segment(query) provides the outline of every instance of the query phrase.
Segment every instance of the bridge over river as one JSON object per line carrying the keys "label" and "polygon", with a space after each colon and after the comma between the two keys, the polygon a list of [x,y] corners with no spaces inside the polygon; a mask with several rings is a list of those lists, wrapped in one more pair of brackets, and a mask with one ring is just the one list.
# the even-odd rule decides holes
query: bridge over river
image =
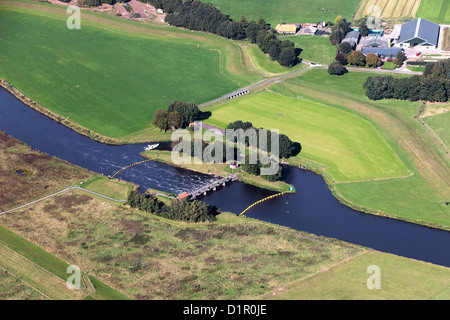
{"label": "bridge over river", "polygon": [[219,187],[224,187],[229,183],[237,180],[237,175],[242,171],[239,171],[235,173],[222,178],[211,182],[206,185],[194,190],[187,194],[191,199],[195,199],[198,197],[205,196],[211,191],[216,191]]}

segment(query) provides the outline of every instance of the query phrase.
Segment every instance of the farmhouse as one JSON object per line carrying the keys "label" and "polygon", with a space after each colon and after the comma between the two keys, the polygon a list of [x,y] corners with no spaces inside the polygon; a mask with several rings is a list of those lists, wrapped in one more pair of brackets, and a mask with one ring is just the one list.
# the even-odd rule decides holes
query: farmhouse
{"label": "farmhouse", "polygon": [[369,47],[373,48],[378,47],[385,48],[389,47],[389,41],[387,38],[379,36],[371,36],[373,37],[369,37],[364,41],[363,46],[364,47]]}
{"label": "farmhouse", "polygon": [[279,33],[287,33],[294,34],[297,32],[300,27],[300,25],[298,24],[289,23],[287,24],[278,24],[275,28],[275,30]]}
{"label": "farmhouse", "polygon": [[428,50],[437,48],[439,39],[440,26],[439,25],[429,21],[422,18],[417,19],[409,22],[402,25],[399,37],[397,43],[398,46],[405,48],[415,47],[418,49]]}
{"label": "farmhouse", "polygon": [[393,58],[396,57],[399,51],[403,51],[403,49],[399,47],[391,47],[387,48],[377,47],[364,47],[360,49],[362,53],[367,56],[369,53],[373,53],[380,57],[389,57]]}
{"label": "farmhouse", "polygon": [[357,31],[352,31],[348,32],[342,42],[349,42],[353,49],[355,49],[359,42],[361,37],[360,33]]}

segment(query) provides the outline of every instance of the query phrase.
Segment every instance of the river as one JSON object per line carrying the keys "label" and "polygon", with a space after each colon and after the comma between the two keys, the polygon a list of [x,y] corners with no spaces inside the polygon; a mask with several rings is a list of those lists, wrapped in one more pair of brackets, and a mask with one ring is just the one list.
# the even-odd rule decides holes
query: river
{"label": "river", "polygon": [[[322,177],[310,171],[304,171],[294,167],[286,167],[286,182],[296,187],[296,194],[289,194],[264,202],[247,212],[246,216],[322,236],[329,237],[372,248],[376,250],[450,267],[450,232],[427,227],[389,218],[362,213],[341,204],[332,194]],[[71,163],[105,175],[111,175],[122,168],[143,159],[139,154],[147,144],[140,144],[116,146],[99,143],[77,133],[30,108],[4,89],[0,87],[0,129],[38,150],[65,160]],[[151,188],[176,194],[198,188],[217,178],[215,177],[156,162],[148,162],[132,167],[119,173],[116,177],[139,185],[144,189]],[[275,192],[238,182],[233,183],[206,196],[202,200],[221,209],[238,214],[251,204]]]}

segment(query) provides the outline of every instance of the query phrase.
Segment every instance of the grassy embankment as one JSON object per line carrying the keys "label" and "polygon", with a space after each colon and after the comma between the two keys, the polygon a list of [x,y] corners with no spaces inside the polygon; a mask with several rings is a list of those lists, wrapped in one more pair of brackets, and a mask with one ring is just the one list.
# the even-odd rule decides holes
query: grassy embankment
{"label": "grassy embankment", "polygon": [[[240,119],[246,121],[250,120],[257,126],[271,125],[272,129],[277,122],[281,132],[302,143],[303,149],[299,156],[291,160],[292,164],[300,163],[324,175],[331,189],[341,201],[360,210],[448,229],[450,225],[449,208],[444,203],[448,198],[448,162],[424,128],[414,121],[414,117],[421,104],[402,101],[371,101],[364,95],[363,82],[373,73],[351,72],[342,78],[330,77],[325,70],[312,70],[298,77],[272,86],[268,89],[277,93],[258,93],[213,107],[213,117],[207,121],[211,124],[224,127],[228,121]],[[339,115],[348,120],[330,125],[339,116],[327,117],[328,114]],[[239,108],[239,116],[231,111]],[[365,128],[354,124],[365,123]]]}
{"label": "grassy embankment", "polygon": [[[189,31],[164,25],[138,23],[98,13],[82,10],[81,30],[67,30],[65,7],[22,0],[0,2],[0,39],[5,45],[0,54],[0,76],[19,91],[18,96],[24,95],[30,99],[27,103],[55,119],[96,140],[119,143],[170,139],[170,134],[160,132],[151,125],[153,113],[158,109],[165,109],[169,103],[175,100],[199,103],[208,101],[270,75],[289,72],[290,69],[272,65],[270,59],[264,55],[258,58],[258,66],[254,65],[251,59],[245,59],[246,52],[255,46],[240,46],[235,42],[210,34]],[[265,65],[272,70],[264,70]]]}

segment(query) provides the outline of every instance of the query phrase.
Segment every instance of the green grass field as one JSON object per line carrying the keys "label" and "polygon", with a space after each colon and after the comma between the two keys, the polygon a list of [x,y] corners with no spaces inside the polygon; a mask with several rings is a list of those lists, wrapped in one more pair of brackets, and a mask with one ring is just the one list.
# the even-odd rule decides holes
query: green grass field
{"label": "green grass field", "polygon": [[[294,282],[276,291],[260,297],[264,299],[297,300],[313,300],[317,299],[328,300],[431,300],[448,299],[450,291],[450,269],[415,260],[372,251],[340,264],[325,272],[319,273],[309,278]],[[367,282],[372,273],[367,273],[367,268],[373,265],[378,266],[380,271],[380,289],[368,289]]]}
{"label": "green grass field", "polygon": [[253,20],[257,21],[262,17],[273,26],[281,22],[292,23],[316,23],[322,21],[333,21],[339,15],[346,17],[349,21],[356,12],[360,0],[332,1],[334,0],[303,0],[299,1],[291,0],[248,0],[244,1],[236,0],[211,0],[210,3],[219,8],[226,14],[230,15],[233,20],[239,21],[242,15],[249,20]]}
{"label": "green grass field", "polygon": [[[28,97],[54,112],[86,128],[111,138],[126,138],[138,134],[145,134],[149,129],[153,114],[157,109],[166,108],[169,103],[175,100],[199,103],[211,100],[261,78],[267,72],[261,68],[256,71],[243,65],[241,48],[235,42],[209,34],[192,32],[160,25],[140,24],[106,15],[83,11],[80,30],[69,30],[66,26],[67,15],[64,7],[27,1],[2,2],[0,9],[0,40],[3,45],[0,54],[0,76],[8,81]],[[152,135],[158,134],[150,129]]]}
{"label": "green grass field", "polygon": [[[371,101],[365,95],[363,84],[372,73],[362,72],[351,72],[339,78],[329,76],[326,70],[312,70],[298,77],[273,86],[272,89],[293,96],[302,95],[311,100],[331,105],[362,116],[372,123],[413,175],[404,178],[350,183],[339,183],[335,185],[337,191],[342,197],[350,202],[372,210],[377,210],[399,218],[422,223],[435,224],[441,227],[450,228],[450,207],[444,204],[448,196],[449,167],[448,162],[442,156],[434,140],[425,129],[414,118],[422,102],[413,102],[394,100]],[[444,122],[435,128],[446,127]]]}
{"label": "green grass field", "polygon": [[[247,65],[254,69],[257,72],[262,72],[269,76],[275,76],[283,73],[290,72],[302,69],[306,67],[306,64],[302,63],[298,64],[292,68],[288,68],[281,66],[278,62],[271,60],[268,54],[264,54],[258,47],[256,44],[250,44],[249,42],[245,42],[237,42],[241,48],[245,58],[245,61],[248,61]],[[299,58],[303,58],[302,54]]]}
{"label": "green grass field", "polygon": [[83,25],[82,30],[68,30],[64,21],[43,18],[36,15],[9,11],[1,9],[0,14],[0,41],[4,44],[0,54],[0,76],[6,79],[28,96],[53,111],[101,134],[115,138],[137,132],[150,125],[154,111],[165,107],[174,100],[189,101],[201,103],[236,89],[239,86],[222,72],[219,65],[219,52],[191,44],[153,39],[143,39],[115,34]]}
{"label": "green grass field", "polygon": [[305,35],[295,36],[283,38],[294,42],[295,43],[295,47],[303,49],[299,57],[308,61],[312,61],[321,64],[329,64],[335,60],[336,52],[336,47],[331,44],[328,37],[309,36]]}
{"label": "green grass field", "polygon": [[446,112],[444,113],[427,117],[423,119],[435,132],[442,140],[447,146],[450,146],[450,112]]}
{"label": "green grass field", "polygon": [[421,0],[419,8],[415,16],[418,18],[420,17],[432,21],[436,23],[446,24],[450,23],[450,4],[448,0]]}
{"label": "green grass field", "polygon": [[107,177],[98,176],[80,186],[86,189],[109,197],[118,200],[127,200],[128,192],[132,189],[132,185],[123,181],[115,180],[109,180]]}
{"label": "green grass field", "polygon": [[213,115],[206,123],[224,128],[229,123],[236,120],[251,121],[254,126],[270,129],[278,129],[293,140],[302,143],[301,157],[326,165],[326,171],[332,176],[335,181],[347,181],[376,179],[405,176],[410,173],[393,151],[370,123],[355,115],[308,99],[289,97],[279,94],[267,92],[256,93],[225,103],[211,109]]}

